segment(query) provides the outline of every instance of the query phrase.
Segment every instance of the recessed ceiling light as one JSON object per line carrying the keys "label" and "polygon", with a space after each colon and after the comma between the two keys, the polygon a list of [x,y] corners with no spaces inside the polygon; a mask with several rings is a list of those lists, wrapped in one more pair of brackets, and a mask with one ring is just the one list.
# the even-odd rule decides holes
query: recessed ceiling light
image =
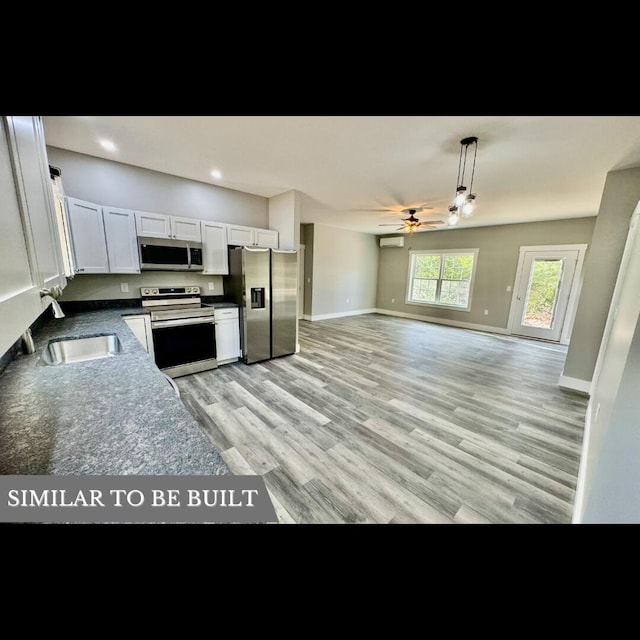
{"label": "recessed ceiling light", "polygon": [[117,147],[116,146],[112,141],[105,139],[102,139],[98,140],[99,144],[106,150],[111,151],[117,151]]}
{"label": "recessed ceiling light", "polygon": [[217,169],[215,169],[211,171],[211,175],[214,179],[219,180],[222,178],[222,173]]}

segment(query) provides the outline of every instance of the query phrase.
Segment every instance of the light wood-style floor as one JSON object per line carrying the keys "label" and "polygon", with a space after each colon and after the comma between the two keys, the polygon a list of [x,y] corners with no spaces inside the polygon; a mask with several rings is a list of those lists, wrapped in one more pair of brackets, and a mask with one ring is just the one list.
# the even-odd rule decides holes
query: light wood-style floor
{"label": "light wood-style floor", "polygon": [[251,365],[239,363],[177,379],[183,400],[235,474],[263,474],[281,523],[569,523],[571,519],[587,399],[557,387],[566,354],[566,347],[373,314],[311,323],[300,321],[300,354]]}

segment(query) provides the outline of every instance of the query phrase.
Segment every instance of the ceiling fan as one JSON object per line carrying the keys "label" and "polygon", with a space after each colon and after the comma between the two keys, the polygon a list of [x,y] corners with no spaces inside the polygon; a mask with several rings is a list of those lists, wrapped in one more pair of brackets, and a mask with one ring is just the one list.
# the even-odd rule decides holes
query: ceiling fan
{"label": "ceiling fan", "polygon": [[[411,234],[421,228],[425,229],[434,228],[439,224],[444,224],[444,221],[438,220],[431,220],[426,222],[422,222],[417,218],[415,217],[415,213],[425,210],[420,207],[403,209],[401,213],[408,213],[410,217],[402,219],[402,226],[398,227],[397,230],[401,230]],[[391,223],[389,224],[380,224],[377,226],[394,226],[398,223]]]}

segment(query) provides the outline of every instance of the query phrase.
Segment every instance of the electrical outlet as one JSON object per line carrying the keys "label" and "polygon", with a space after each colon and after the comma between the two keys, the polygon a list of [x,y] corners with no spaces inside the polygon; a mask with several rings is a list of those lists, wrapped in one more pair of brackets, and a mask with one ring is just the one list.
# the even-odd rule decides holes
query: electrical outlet
{"label": "electrical outlet", "polygon": [[489,310],[487,309],[484,310],[484,314],[486,317],[489,313]]}
{"label": "electrical outlet", "polygon": [[208,289],[211,291],[215,289],[215,283],[213,282],[208,282]]}
{"label": "electrical outlet", "polygon": [[392,298],[391,301],[392,304],[395,303],[395,298]]}
{"label": "electrical outlet", "polygon": [[311,283],[311,279],[309,276],[307,279],[307,283],[309,284]]}
{"label": "electrical outlet", "polygon": [[512,287],[511,285],[507,285],[506,290],[507,292],[511,292],[512,291]]}
{"label": "electrical outlet", "polygon": [[350,301],[350,300],[348,297],[346,300],[347,305],[349,303]]}
{"label": "electrical outlet", "polygon": [[124,282],[123,281],[120,285],[121,291],[122,293],[126,293],[129,292],[129,287],[128,283]]}

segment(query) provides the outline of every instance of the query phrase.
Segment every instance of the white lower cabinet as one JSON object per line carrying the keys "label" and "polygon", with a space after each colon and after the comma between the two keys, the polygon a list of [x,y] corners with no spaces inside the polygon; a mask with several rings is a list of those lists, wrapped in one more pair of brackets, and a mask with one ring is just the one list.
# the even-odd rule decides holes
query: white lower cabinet
{"label": "white lower cabinet", "polygon": [[150,314],[142,314],[140,315],[132,315],[122,317],[140,343],[155,361],[153,340],[151,328]]}
{"label": "white lower cabinet", "polygon": [[236,361],[240,356],[239,313],[237,308],[221,308],[214,311],[217,358],[218,365]]}

